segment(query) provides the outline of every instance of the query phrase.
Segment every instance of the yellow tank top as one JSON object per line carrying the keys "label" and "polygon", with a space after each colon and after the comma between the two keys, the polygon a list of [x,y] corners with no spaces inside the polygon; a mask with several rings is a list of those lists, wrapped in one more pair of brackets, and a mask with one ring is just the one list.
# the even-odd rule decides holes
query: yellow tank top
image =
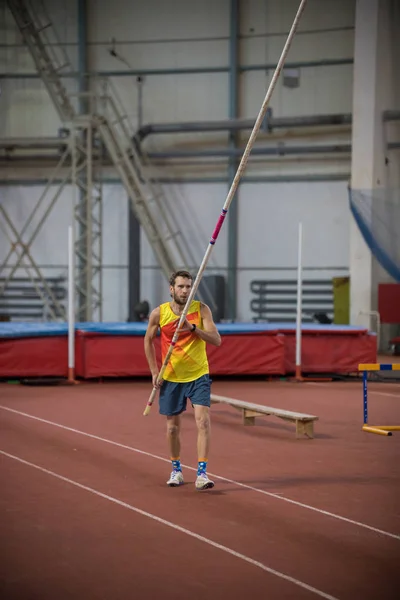
{"label": "yellow tank top", "polygon": [[[209,366],[206,351],[206,343],[195,334],[188,331],[180,334],[173,350],[168,364],[165,370],[163,378],[168,381],[183,383],[193,381],[204,375],[209,373]],[[179,318],[172,310],[169,302],[160,305],[161,354],[163,362],[168,351],[179,320]],[[192,301],[187,314],[187,319],[190,323],[194,323],[198,327],[202,327],[202,321],[200,309],[201,306],[200,301]]]}

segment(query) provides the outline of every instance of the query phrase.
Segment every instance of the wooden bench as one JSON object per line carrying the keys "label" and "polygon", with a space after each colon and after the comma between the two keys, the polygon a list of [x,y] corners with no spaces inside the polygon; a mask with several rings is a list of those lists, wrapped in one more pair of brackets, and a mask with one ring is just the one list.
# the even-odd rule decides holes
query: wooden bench
{"label": "wooden bench", "polygon": [[241,411],[243,415],[243,425],[255,425],[255,417],[266,416],[272,415],[287,421],[295,422],[296,426],[296,438],[303,436],[310,438],[314,438],[314,421],[318,420],[318,416],[306,414],[275,408],[222,396],[211,394],[211,404],[222,404],[229,405]]}

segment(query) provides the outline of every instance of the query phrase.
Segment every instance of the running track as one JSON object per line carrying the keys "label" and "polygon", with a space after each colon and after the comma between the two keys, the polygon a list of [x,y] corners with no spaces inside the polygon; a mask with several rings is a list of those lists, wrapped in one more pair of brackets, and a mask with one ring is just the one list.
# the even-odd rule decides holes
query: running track
{"label": "running track", "polygon": [[[212,448],[208,471],[215,476],[216,488],[203,493],[195,492],[195,425],[190,409],[183,419],[182,456],[186,486],[173,490],[164,485],[171,468],[166,453],[164,422],[154,405],[150,417],[141,417],[150,389],[148,383],[82,384],[74,387],[32,388],[0,384],[2,517],[1,598],[10,599],[182,599],[212,598],[293,599],[332,598],[340,600],[397,598],[400,581],[400,433],[388,438],[361,433],[362,401],[358,383],[320,385],[255,382],[220,382],[213,383],[213,392],[319,415],[315,440],[295,440],[293,426],[270,418],[260,419],[256,427],[243,428],[239,414],[226,407],[212,407]],[[371,385],[370,414],[382,422],[400,424],[400,388],[397,384]]]}

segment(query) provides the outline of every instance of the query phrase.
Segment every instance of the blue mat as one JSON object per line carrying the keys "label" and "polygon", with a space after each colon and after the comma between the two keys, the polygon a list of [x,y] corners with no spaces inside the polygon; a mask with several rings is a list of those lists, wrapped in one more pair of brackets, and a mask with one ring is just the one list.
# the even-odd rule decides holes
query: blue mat
{"label": "blue mat", "polygon": [[[34,323],[6,322],[0,324],[0,338],[11,338],[57,336],[63,336],[68,334],[68,323]],[[107,322],[105,323],[77,323],[75,327],[77,331],[98,333],[114,335],[144,336],[148,323],[137,322],[133,323],[115,322]],[[263,332],[284,331],[292,331],[296,329],[296,323],[218,323],[217,327],[221,335],[253,334]],[[350,332],[368,332],[364,327],[337,325],[303,324],[302,331],[311,331],[329,333]]]}
{"label": "blue mat", "polygon": [[0,323],[0,338],[10,338],[33,337],[55,336],[66,335],[68,334],[68,327],[67,323],[40,323],[6,322],[4,323]]}

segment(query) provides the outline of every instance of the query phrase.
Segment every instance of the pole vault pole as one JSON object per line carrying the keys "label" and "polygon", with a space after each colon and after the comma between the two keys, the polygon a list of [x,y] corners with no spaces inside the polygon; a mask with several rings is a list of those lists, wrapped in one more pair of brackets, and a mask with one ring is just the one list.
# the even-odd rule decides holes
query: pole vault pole
{"label": "pole vault pole", "polygon": [[[204,257],[194,282],[174,335],[158,376],[158,382],[162,379],[175,345],[179,336],[177,330],[181,328],[186,318],[187,313],[198,287],[212,251],[215,244],[240,180],[247,164],[248,158],[266,113],[270,99],[283,66],[307,0],[301,0],[300,4],[279,60],[265,97],[243,155],[231,186],[212,235]],[[148,415],[151,409],[158,388],[154,386],[144,411],[144,416]]]}

